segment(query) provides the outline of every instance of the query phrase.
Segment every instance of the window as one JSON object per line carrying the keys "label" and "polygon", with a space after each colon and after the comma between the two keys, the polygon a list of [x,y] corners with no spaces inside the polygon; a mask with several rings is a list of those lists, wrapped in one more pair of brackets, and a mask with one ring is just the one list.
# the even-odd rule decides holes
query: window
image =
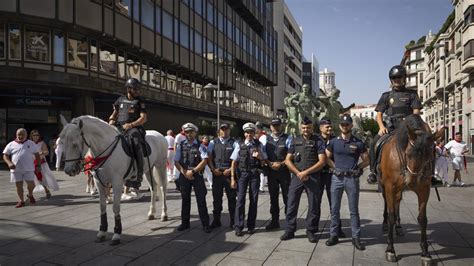
{"label": "window", "polygon": [[468,59],[469,58],[474,56],[474,40],[471,40],[467,42],[467,43],[464,47],[464,60]]}
{"label": "window", "polygon": [[202,41],[202,36],[199,32],[195,31],[194,36],[194,41],[195,41],[194,45],[194,49],[195,53],[201,55],[203,54],[203,51],[202,46],[203,48]]}
{"label": "window", "polygon": [[49,63],[50,61],[50,34],[49,30],[42,30],[36,29],[26,28],[25,33],[25,51],[24,49],[25,56],[25,60],[38,62]]}
{"label": "window", "polygon": [[192,0],[182,0],[182,1],[185,5],[190,6],[190,1]]}
{"label": "window", "polygon": [[113,47],[102,44],[100,46],[99,63],[100,61],[99,70],[105,74],[114,75],[114,77],[117,73],[117,58],[116,49]]}
{"label": "window", "polygon": [[172,15],[167,12],[163,11],[163,15],[162,13],[163,19],[163,36],[171,40],[173,39],[173,19]]}
{"label": "window", "polygon": [[122,14],[130,17],[131,15],[131,1],[133,0],[120,0],[116,1],[116,10]]}
{"label": "window", "polygon": [[227,37],[233,40],[235,40],[234,35],[234,30],[235,28],[233,23],[229,20],[227,20]]}
{"label": "window", "polygon": [[224,18],[222,13],[221,12],[217,12],[218,16],[217,15],[218,19],[218,29],[222,32],[224,32]]}
{"label": "window", "polygon": [[[152,0],[141,0],[141,5],[142,11],[141,9],[142,17],[142,24],[146,27],[150,29],[153,29],[153,24],[154,17],[153,10],[154,4]],[[134,0],[136,1],[138,0]]]}
{"label": "window", "polygon": [[177,42],[179,41],[179,29],[180,21],[176,18],[174,18],[174,41]]}
{"label": "window", "polygon": [[90,56],[89,63],[90,61],[90,67],[91,71],[97,71],[99,67],[98,66],[98,48],[97,41],[93,40],[90,41],[90,46],[89,50]]}
{"label": "window", "polygon": [[135,78],[139,80],[140,80],[142,75],[141,70],[142,72],[140,60],[138,57],[128,54],[127,55],[127,77],[130,78]]}
{"label": "window", "polygon": [[207,6],[207,20],[210,24],[214,24],[214,8],[208,1]]}
{"label": "window", "polygon": [[123,51],[119,51],[118,54],[118,70],[119,78],[125,78],[125,71],[126,67],[125,54]]}
{"label": "window", "polygon": [[133,0],[133,19],[138,22],[140,21],[139,15],[140,11],[140,0]]}
{"label": "window", "polygon": [[211,40],[207,40],[207,50],[206,59],[210,60],[210,61],[214,60],[214,44]]}
{"label": "window", "polygon": [[65,43],[64,34],[61,32],[56,32],[54,35],[54,54],[53,52],[54,60],[54,64],[63,65],[65,64]]}
{"label": "window", "polygon": [[67,41],[68,49],[68,66],[72,67],[81,68],[86,68],[88,67],[87,60],[88,48],[88,44],[86,38],[68,38],[68,43]]}
{"label": "window", "polygon": [[5,58],[5,26],[4,24],[0,24],[0,58]]}
{"label": "window", "polygon": [[196,13],[202,16],[203,14],[203,4],[202,0],[194,0],[194,9]]}
{"label": "window", "polygon": [[20,26],[16,24],[10,24],[9,27],[9,59],[14,60],[20,60],[21,58],[21,48],[20,43],[21,45],[21,39]]}
{"label": "window", "polygon": [[417,50],[416,53],[416,59],[421,59],[422,55],[421,54],[421,50]]}
{"label": "window", "polygon": [[448,75],[447,80],[449,84],[451,81],[451,64],[449,64],[448,66],[447,73],[447,77]]}
{"label": "window", "polygon": [[156,12],[155,25],[155,30],[157,33],[161,33],[161,8],[158,6],[155,7]]}
{"label": "window", "polygon": [[464,25],[467,25],[473,22],[474,22],[474,5],[472,5],[468,7],[464,13]]}
{"label": "window", "polygon": [[183,47],[188,48],[189,48],[189,26],[183,23],[181,23],[180,26],[180,43]]}
{"label": "window", "polygon": [[421,84],[423,84],[423,74],[421,71],[419,79]]}

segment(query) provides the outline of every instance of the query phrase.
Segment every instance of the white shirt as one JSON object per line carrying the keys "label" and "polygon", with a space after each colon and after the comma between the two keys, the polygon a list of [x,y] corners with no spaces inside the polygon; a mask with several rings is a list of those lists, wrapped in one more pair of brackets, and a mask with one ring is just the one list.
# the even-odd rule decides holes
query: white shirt
{"label": "white shirt", "polygon": [[62,144],[59,137],[58,139],[57,137],[56,143],[56,147],[55,151],[58,152],[62,152],[63,149]]}
{"label": "white shirt", "polygon": [[458,142],[454,140],[450,140],[445,146],[446,149],[449,150],[450,154],[454,157],[463,156],[463,152],[467,151],[467,145],[464,141]]}
{"label": "white shirt", "polygon": [[34,159],[34,154],[41,152],[37,145],[31,140],[27,140],[21,144],[15,141],[9,142],[2,153],[11,156],[11,161],[17,168],[9,170],[12,172],[25,172],[29,171],[31,172],[35,170]]}
{"label": "white shirt", "polygon": [[185,140],[186,140],[186,136],[183,134],[179,133],[176,137],[175,139],[175,143],[178,144]]}
{"label": "white shirt", "polygon": [[166,136],[165,137],[166,141],[167,139],[168,145],[168,149],[174,149],[175,138],[172,136],[168,135]]}
{"label": "white shirt", "polygon": [[258,140],[259,140],[260,143],[265,146],[267,142],[267,136],[268,135],[264,134],[260,136]]}

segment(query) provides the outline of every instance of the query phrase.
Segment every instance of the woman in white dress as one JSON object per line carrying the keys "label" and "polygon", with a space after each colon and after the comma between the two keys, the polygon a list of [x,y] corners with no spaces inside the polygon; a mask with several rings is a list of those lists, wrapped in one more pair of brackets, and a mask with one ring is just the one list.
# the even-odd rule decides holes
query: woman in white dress
{"label": "woman in white dress", "polygon": [[436,156],[435,171],[435,175],[443,179],[443,184],[449,187],[450,185],[448,182],[448,158],[449,156],[445,147],[444,148],[445,142],[444,140],[437,140],[436,143]]}
{"label": "woman in white dress", "polygon": [[40,151],[41,163],[41,173],[35,173],[37,178],[38,183],[43,186],[46,193],[46,197],[47,199],[51,198],[51,194],[50,190],[57,191],[59,188],[57,181],[49,167],[48,162],[47,164],[46,157],[49,152],[46,144],[42,139],[38,130],[32,130],[30,133],[30,138],[38,147]]}

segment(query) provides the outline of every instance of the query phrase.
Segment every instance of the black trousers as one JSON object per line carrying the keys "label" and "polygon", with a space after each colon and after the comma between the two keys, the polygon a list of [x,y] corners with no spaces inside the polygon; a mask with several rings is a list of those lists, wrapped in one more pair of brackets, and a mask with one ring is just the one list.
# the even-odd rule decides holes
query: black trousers
{"label": "black trousers", "polygon": [[299,179],[296,175],[292,174],[289,188],[288,201],[288,206],[286,218],[286,232],[295,232],[297,225],[297,214],[299,206],[301,195],[304,189],[306,191],[308,199],[308,208],[306,220],[307,224],[307,230],[313,232],[317,232],[319,229],[320,209],[317,207],[320,205],[319,200],[320,188],[320,184],[319,175],[315,175],[311,176],[307,181],[303,182]]}
{"label": "black trousers", "polygon": [[270,204],[271,202],[270,212],[272,217],[272,221],[278,221],[280,212],[279,201],[279,195],[280,187],[282,194],[283,200],[285,207],[285,215],[287,211],[288,194],[291,177],[289,170],[285,168],[277,171],[269,170],[268,175],[268,186],[270,197]]}
{"label": "black trousers", "polygon": [[260,174],[246,171],[240,171],[240,175],[237,184],[237,202],[235,214],[235,229],[242,230],[244,227],[245,205],[247,190],[249,190],[249,200],[250,200],[248,213],[247,218],[247,228],[250,230],[255,228],[257,213],[257,208],[259,191],[260,179]]}
{"label": "black trousers", "polygon": [[209,226],[209,218],[207,206],[206,202],[206,198],[207,190],[205,185],[203,176],[199,174],[194,174],[194,180],[190,180],[186,179],[184,175],[180,174],[178,181],[180,185],[180,189],[182,200],[182,205],[181,214],[182,224],[186,225],[190,225],[191,196],[192,187],[194,188],[198,209],[200,219],[203,226]]}
{"label": "black trousers", "polygon": [[223,208],[223,200],[224,189],[226,194],[228,203],[228,209],[230,217],[231,224],[235,223],[234,222],[234,218],[236,205],[237,191],[236,189],[232,189],[230,185],[230,177],[225,176],[221,175],[222,176],[217,176],[213,175],[212,193],[213,195],[213,218],[220,220],[221,215]]}
{"label": "black trousers", "polygon": [[375,173],[376,156],[375,146],[377,142],[380,138],[381,136],[378,134],[376,134],[373,139],[371,143],[370,144],[369,154],[370,162],[370,171],[373,173]]}

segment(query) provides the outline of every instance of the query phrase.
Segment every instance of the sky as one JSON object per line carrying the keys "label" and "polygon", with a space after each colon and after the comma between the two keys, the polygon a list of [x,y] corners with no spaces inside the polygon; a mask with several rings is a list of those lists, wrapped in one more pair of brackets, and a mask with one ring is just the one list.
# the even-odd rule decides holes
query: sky
{"label": "sky", "polygon": [[341,90],[340,100],[345,106],[351,103],[362,104],[369,104],[377,102],[381,94],[389,88],[388,72],[392,66],[400,63],[407,43],[411,40],[417,40],[432,30],[433,34],[437,33],[453,8],[450,0],[285,0],[294,17],[303,30],[303,54],[309,60],[314,52],[320,64],[320,71],[325,68],[336,73],[336,87]]}

